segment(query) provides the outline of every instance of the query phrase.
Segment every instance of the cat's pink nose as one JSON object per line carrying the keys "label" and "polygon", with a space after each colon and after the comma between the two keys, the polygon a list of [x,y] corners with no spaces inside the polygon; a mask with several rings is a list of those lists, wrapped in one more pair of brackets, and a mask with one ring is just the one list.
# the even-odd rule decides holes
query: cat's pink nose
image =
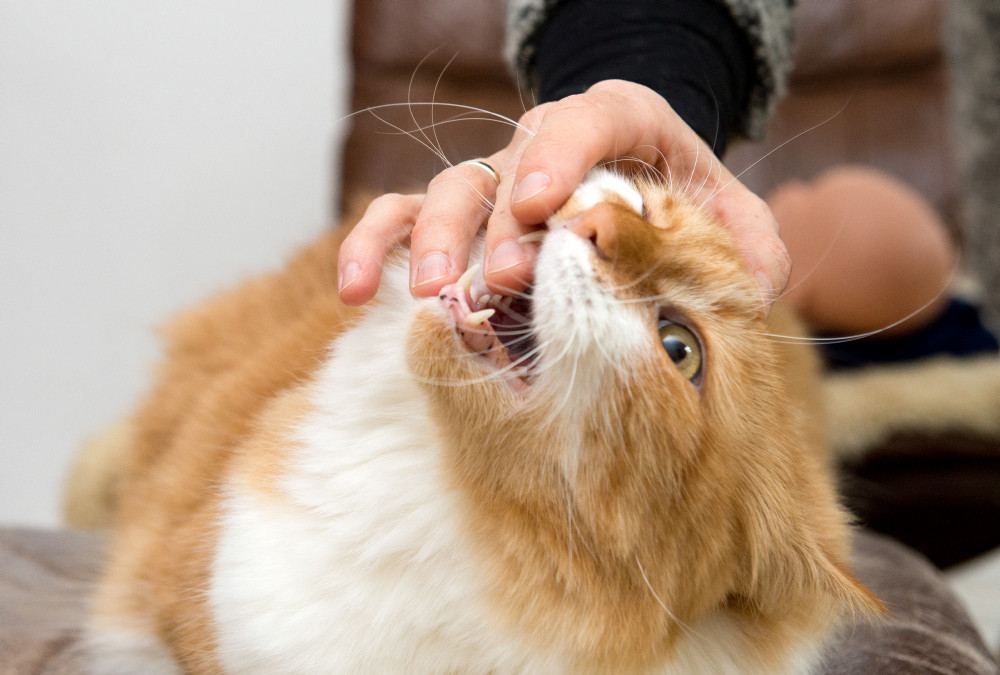
{"label": "cat's pink nose", "polygon": [[597,255],[602,259],[614,258],[617,247],[617,234],[616,219],[619,215],[616,206],[606,202],[601,202],[572,219],[566,226],[568,230],[580,237],[588,240],[594,245]]}

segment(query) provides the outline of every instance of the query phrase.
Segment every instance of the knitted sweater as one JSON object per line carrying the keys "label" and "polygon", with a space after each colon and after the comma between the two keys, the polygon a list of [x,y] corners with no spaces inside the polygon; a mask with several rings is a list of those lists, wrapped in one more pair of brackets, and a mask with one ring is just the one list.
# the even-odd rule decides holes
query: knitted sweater
{"label": "knitted sweater", "polygon": [[[782,93],[791,64],[791,53],[794,20],[792,0],[715,0],[725,6],[739,26],[744,30],[755,57],[755,77],[745,109],[739,112],[735,131],[756,139],[762,135],[765,124]],[[506,55],[508,60],[526,82],[534,83],[533,64],[535,44],[539,31],[559,0],[507,0],[507,36]]]}
{"label": "knitted sweater", "polygon": [[985,291],[984,307],[987,320],[994,331],[1000,333],[1000,210],[1000,72],[1000,5],[994,0],[963,0],[948,3],[948,43],[951,59],[952,90],[955,114],[953,134],[962,173],[965,249],[970,267],[979,279]]}

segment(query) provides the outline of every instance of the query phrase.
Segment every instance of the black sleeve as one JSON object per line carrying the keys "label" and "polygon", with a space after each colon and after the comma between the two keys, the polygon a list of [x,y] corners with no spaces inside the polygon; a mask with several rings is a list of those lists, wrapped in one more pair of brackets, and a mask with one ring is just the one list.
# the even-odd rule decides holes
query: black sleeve
{"label": "black sleeve", "polygon": [[534,65],[540,103],[579,93],[601,80],[622,79],[648,86],[665,98],[679,115],[721,156],[740,110],[745,108],[755,72],[753,53],[747,39],[724,6],[709,0],[565,0],[558,4],[539,34]]}

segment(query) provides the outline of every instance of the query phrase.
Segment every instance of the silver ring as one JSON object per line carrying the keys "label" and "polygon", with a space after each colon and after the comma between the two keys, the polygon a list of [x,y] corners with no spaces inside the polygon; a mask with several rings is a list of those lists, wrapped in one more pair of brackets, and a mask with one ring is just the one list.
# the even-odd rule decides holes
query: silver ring
{"label": "silver ring", "polygon": [[500,175],[492,166],[485,162],[480,160],[467,160],[460,163],[462,165],[470,165],[478,167],[486,171],[491,175],[498,186],[500,182]]}

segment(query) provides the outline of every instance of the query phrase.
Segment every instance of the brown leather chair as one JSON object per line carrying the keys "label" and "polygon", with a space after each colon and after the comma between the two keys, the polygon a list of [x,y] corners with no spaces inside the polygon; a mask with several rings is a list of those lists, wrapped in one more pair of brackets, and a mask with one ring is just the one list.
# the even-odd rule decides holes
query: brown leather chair
{"label": "brown leather chair", "polygon": [[[436,146],[452,163],[492,153],[506,145],[513,131],[509,125],[495,121],[477,121],[484,116],[459,106],[472,106],[516,120],[531,104],[529,99],[522,100],[516,83],[501,57],[503,38],[503,3],[499,0],[464,0],[455,3],[436,0],[364,0],[354,4],[352,39],[353,75],[351,106],[355,114],[343,153],[343,201],[348,204],[353,196],[403,190],[422,185],[447,165],[426,145]],[[412,129],[415,139],[400,133]],[[454,117],[474,118],[448,123]]]}
{"label": "brown leather chair", "polygon": [[[784,179],[812,177],[829,166],[859,164],[880,168],[915,187],[945,214],[950,223],[957,223],[957,181],[947,130],[947,78],[942,40],[943,0],[909,0],[904,3],[878,3],[867,0],[804,0],[799,3],[795,64],[787,96],[782,102],[763,141],[733,146],[725,161],[751,189],[763,194]],[[417,128],[465,112],[448,104],[476,106],[516,120],[531,103],[530,92],[521,90],[501,57],[504,31],[500,0],[465,0],[456,3],[437,0],[366,0],[355,4],[352,39],[354,70],[351,104],[354,112],[388,104],[395,107],[355,115],[343,156],[344,195],[386,192],[423,184],[446,165],[425,147],[376,117],[375,113],[404,130]],[[432,141],[454,162],[494,152],[508,141],[512,130],[502,122],[468,122],[440,124]]]}

